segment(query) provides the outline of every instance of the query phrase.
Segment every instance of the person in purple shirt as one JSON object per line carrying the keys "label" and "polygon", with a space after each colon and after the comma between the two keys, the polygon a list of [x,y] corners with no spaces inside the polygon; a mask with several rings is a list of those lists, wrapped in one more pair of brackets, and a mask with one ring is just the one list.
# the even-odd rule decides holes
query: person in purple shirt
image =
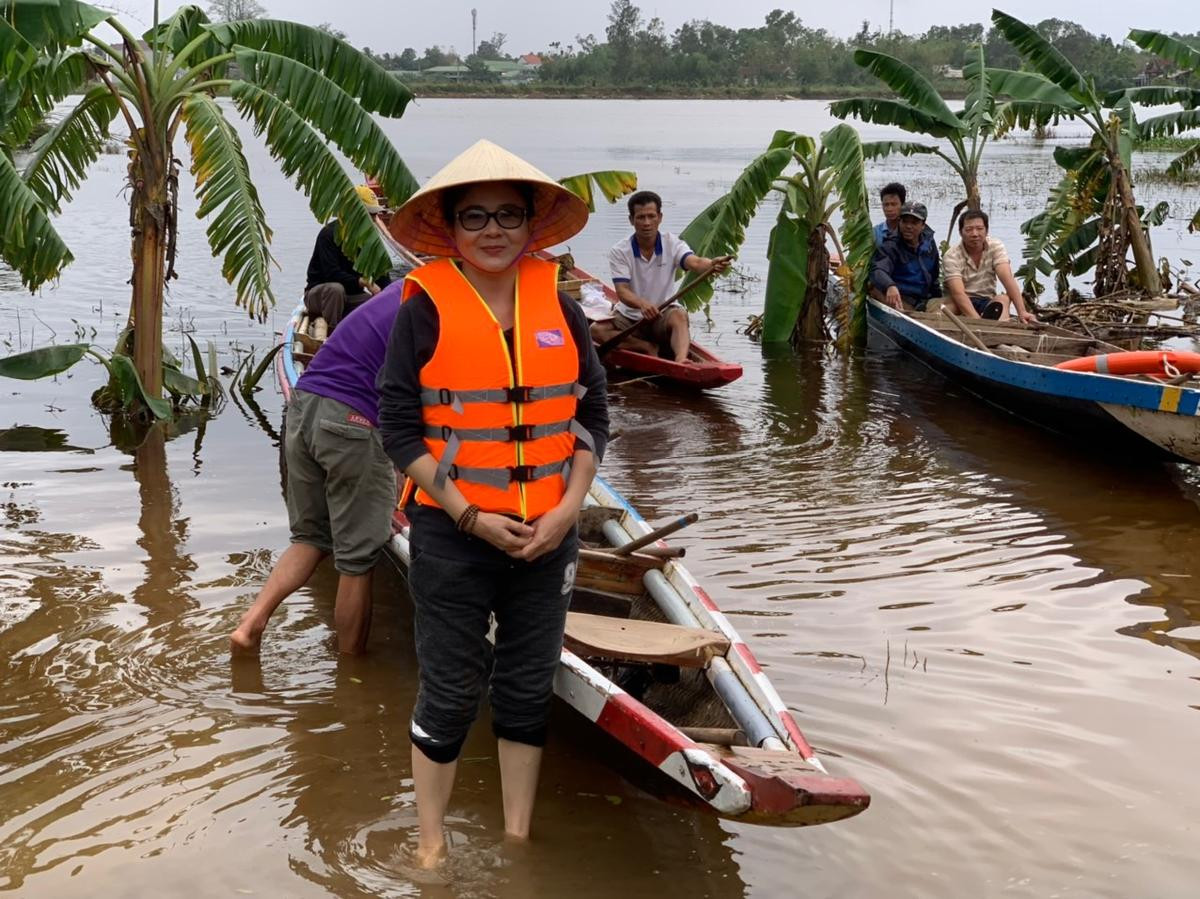
{"label": "person in purple shirt", "polygon": [[306,583],[320,562],[332,553],[339,578],[334,617],[339,651],[354,653],[364,650],[371,617],[371,571],[391,532],[391,523],[397,499],[395,470],[379,436],[376,377],[383,364],[391,331],[401,305],[401,282],[395,282],[343,319],[300,377],[287,408],[285,436],[286,492],[291,544],[273,568],[268,579],[230,637],[231,649],[236,653],[256,652],[270,616],[282,601]]}

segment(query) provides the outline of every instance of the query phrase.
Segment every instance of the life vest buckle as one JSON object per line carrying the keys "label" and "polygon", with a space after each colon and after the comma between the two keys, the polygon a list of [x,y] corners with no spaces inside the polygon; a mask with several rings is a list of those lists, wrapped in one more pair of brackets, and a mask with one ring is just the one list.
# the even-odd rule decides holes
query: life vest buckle
{"label": "life vest buckle", "polygon": [[507,401],[511,403],[528,403],[532,401],[533,396],[532,392],[533,388],[526,386],[514,386],[506,389],[507,397]]}
{"label": "life vest buckle", "polygon": [[534,439],[534,425],[528,424],[520,424],[508,427],[509,437],[509,441],[530,441]]}
{"label": "life vest buckle", "polygon": [[454,401],[454,393],[448,388],[438,388],[438,400],[441,405],[452,405]]}
{"label": "life vest buckle", "polygon": [[531,465],[520,465],[509,469],[511,482],[526,483],[536,480],[536,467]]}

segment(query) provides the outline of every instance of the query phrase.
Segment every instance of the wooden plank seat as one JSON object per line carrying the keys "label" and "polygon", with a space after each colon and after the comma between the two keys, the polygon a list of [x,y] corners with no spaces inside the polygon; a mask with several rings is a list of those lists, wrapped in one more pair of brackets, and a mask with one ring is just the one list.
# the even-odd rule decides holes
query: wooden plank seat
{"label": "wooden plank seat", "polygon": [[712,657],[723,655],[729,650],[730,643],[721,633],[705,629],[684,627],[672,624],[632,619],[624,619],[568,612],[564,642],[567,649],[583,657],[597,657],[617,661],[666,664],[694,668],[704,668]]}
{"label": "wooden plank seat", "polygon": [[320,349],[324,342],[313,337],[306,333],[296,330],[295,335],[296,342],[300,344],[304,352],[313,355]]}

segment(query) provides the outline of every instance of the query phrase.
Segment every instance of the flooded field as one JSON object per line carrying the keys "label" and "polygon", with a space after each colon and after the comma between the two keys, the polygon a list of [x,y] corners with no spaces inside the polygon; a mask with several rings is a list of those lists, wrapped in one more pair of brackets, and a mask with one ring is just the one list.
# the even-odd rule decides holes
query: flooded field
{"label": "flooded field", "polygon": [[[1200,473],[1180,466],[1123,466],[1100,447],[1074,447],[1006,418],[885,345],[851,357],[764,352],[738,329],[760,306],[771,209],[762,210],[743,251],[744,290],[720,293],[699,339],[746,368],[745,378],[706,397],[681,396],[641,382],[612,391],[612,415],[622,431],[601,472],[651,520],[697,510],[702,520],[671,540],[688,548],[687,563],[741,630],[831,771],[859,779],[873,794],[872,808],[847,822],[799,831],[726,823],[660,802],[567,708],[557,708],[531,844],[503,842],[495,745],[484,725],[468,740],[451,809],[452,858],[447,885],[415,884],[401,862],[417,831],[406,729],[417,683],[404,581],[384,563],[377,578],[369,654],[340,659],[330,644],[335,575],[327,568],[275,614],[259,663],[231,664],[225,640],[288,539],[277,457],[281,402],[274,387],[135,447],[87,402],[101,378],[92,364],[44,384],[0,381],[0,893],[34,896],[633,896],[1192,897],[1200,798],[1194,775],[1200,731]],[[597,168],[630,168],[667,199],[665,228],[680,228],[732,180],[780,127],[816,133],[832,124],[818,102],[444,101],[423,101],[388,131],[420,180],[483,135],[560,176]],[[110,347],[127,313],[129,268],[120,156],[104,156],[59,223],[78,259],[56,287],[32,298],[0,272],[0,354],[83,336]],[[317,224],[248,131],[250,159],[275,236],[280,307],[262,327],[238,312],[186,201],[177,281],[165,317],[176,347],[184,331],[217,344],[223,364],[273,343],[300,291]],[[987,158],[983,194],[996,234],[1019,254],[1018,224],[1040,206],[1056,174],[1050,146],[1008,139]],[[904,180],[943,234],[958,188],[948,167],[919,157],[872,166],[871,185]],[[1184,229],[1199,195],[1154,181],[1138,197],[1183,202],[1153,237],[1157,254],[1200,262],[1200,238]],[[622,207],[604,207],[570,248],[581,266],[603,276],[607,248],[629,230]]]}

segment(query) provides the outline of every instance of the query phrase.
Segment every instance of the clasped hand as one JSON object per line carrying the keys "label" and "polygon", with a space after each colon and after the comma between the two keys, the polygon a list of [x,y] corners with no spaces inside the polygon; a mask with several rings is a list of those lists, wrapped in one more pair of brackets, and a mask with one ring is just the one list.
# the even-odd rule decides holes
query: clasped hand
{"label": "clasped hand", "polygon": [[516,559],[531,561],[557,548],[574,524],[578,513],[556,506],[529,525],[500,514],[480,512],[472,529],[472,533]]}

